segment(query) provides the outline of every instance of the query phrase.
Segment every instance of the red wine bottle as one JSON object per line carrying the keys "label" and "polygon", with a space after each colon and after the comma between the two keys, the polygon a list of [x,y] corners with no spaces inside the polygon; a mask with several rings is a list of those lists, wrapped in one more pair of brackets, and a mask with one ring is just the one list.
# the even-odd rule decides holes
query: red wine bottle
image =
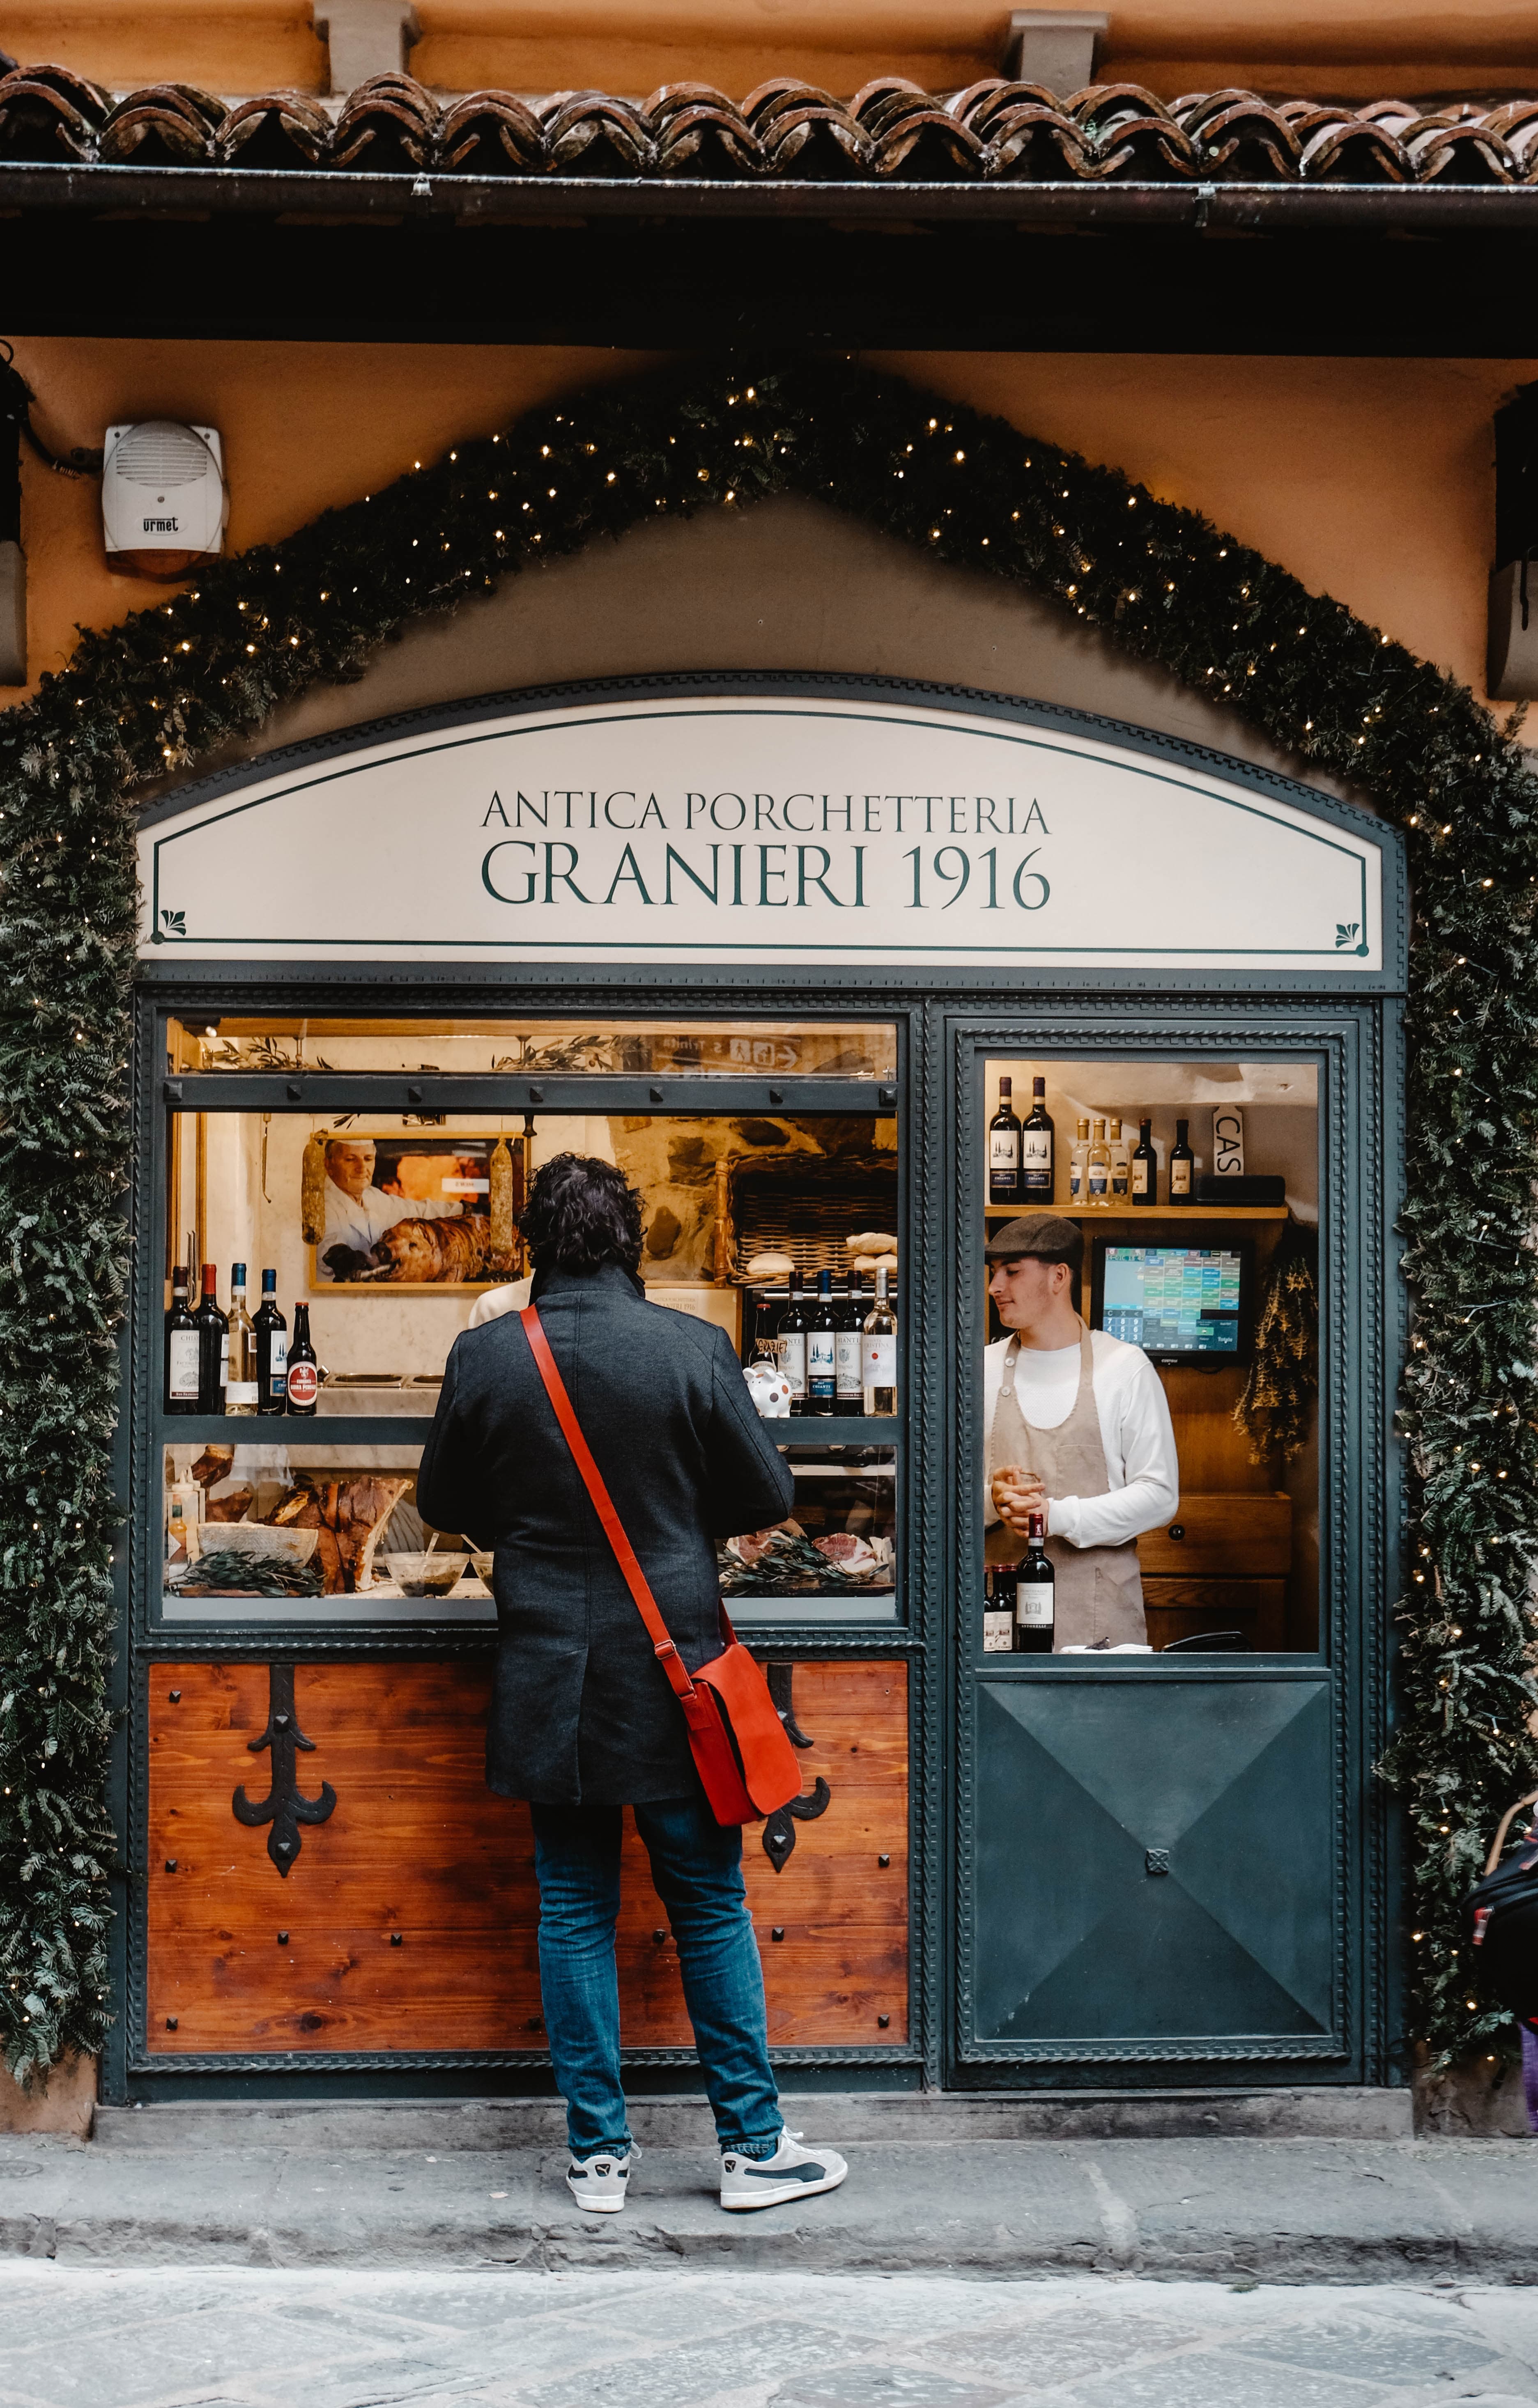
{"label": "red wine bottle", "polygon": [[1055,1579],[1053,1564],[1045,1553],[1045,1515],[1033,1512],[1028,1519],[1028,1552],[1015,1570],[1014,1653],[1051,1653],[1055,1643]]}
{"label": "red wine bottle", "polygon": [[202,1267],[202,1295],[195,1317],[199,1340],[198,1412],[207,1415],[222,1415],[224,1411],[224,1373],[228,1322],[216,1298],[217,1271],[215,1264],[206,1263]]}
{"label": "red wine bottle", "polygon": [[164,1411],[169,1415],[195,1415],[199,1410],[199,1365],[200,1354],[198,1323],[188,1302],[189,1273],[187,1268],[178,1265],[172,1274],[172,1303],[165,1315],[165,1349]]}

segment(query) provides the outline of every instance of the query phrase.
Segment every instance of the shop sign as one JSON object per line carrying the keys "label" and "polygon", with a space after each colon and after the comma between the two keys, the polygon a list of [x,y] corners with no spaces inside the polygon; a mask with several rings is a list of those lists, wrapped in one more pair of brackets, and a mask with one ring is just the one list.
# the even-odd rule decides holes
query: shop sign
{"label": "shop sign", "polygon": [[902,700],[652,695],[639,700],[584,702],[416,731],[300,759],[151,820],[140,838],[145,950],[179,949],[202,959],[467,958],[594,964],[709,961],[782,965],[1376,971],[1384,963],[1382,853],[1364,815],[1307,801],[1298,786],[1226,778],[1178,750]]}

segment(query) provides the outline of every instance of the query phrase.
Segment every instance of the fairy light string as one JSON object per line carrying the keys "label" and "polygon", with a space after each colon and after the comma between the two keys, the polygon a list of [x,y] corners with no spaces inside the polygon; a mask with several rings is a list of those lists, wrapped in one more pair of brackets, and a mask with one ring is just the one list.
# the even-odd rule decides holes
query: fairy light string
{"label": "fairy light string", "polygon": [[1229,709],[1316,772],[1348,780],[1407,836],[1415,894],[1403,1251],[1416,1320],[1401,1400],[1411,1503],[1392,1742],[1383,1770],[1401,1793],[1409,1834],[1414,2032],[1437,2060],[1505,2044],[1506,2019],[1483,2006],[1458,1960],[1457,1914],[1502,1808],[1536,1776],[1531,1595],[1538,1517],[1532,1223],[1538,1085],[1538,783],[1520,747],[1463,686],[1252,550],[1126,478],[911,384],[839,360],[697,364],[567,398],[429,463],[407,455],[394,482],[270,545],[202,568],[185,589],[79,642],[69,666],[0,720],[0,2037],[20,2072],[102,2042],[113,1840],[105,1805],[114,1617],[109,1559],[120,1515],[109,1469],[129,1250],[128,1010],[136,944],[135,809],[151,781],[190,771],[319,681],[354,681],[390,636],[554,560],[655,520],[793,493],[825,501],[937,558],[1036,595]]}

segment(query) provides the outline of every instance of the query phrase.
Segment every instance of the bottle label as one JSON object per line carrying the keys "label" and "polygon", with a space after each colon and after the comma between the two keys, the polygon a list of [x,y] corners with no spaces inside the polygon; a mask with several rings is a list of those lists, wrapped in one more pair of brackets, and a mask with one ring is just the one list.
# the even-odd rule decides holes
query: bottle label
{"label": "bottle label", "polygon": [[807,1393],[807,1340],[804,1332],[794,1332],[783,1335],[780,1341],[782,1367],[793,1398],[804,1398]]}
{"label": "bottle label", "polygon": [[835,1333],[831,1331],[812,1331],[808,1338],[808,1381],[811,1393],[819,1396],[832,1396],[835,1388]]}
{"label": "bottle label", "polygon": [[1190,1162],[1177,1158],[1170,1165],[1170,1192],[1171,1196],[1187,1196],[1191,1193]]}
{"label": "bottle label", "polygon": [[862,1350],[863,1383],[866,1388],[895,1387],[897,1373],[897,1341],[895,1333],[869,1335],[865,1338]]}
{"label": "bottle label", "polygon": [[1108,1176],[1106,1165],[1091,1163],[1088,1167],[1088,1193],[1091,1198],[1103,1198],[1108,1191]]}
{"label": "bottle label", "polygon": [[1078,1202],[1083,1200],[1085,1176],[1084,1157],[1076,1155],[1071,1160],[1070,1174],[1070,1201]]}
{"label": "bottle label", "polygon": [[199,1340],[197,1332],[179,1330],[170,1333],[168,1346],[168,1392],[172,1400],[195,1403],[198,1396],[199,1379]]}
{"label": "bottle label", "polygon": [[1149,1181],[1150,1166],[1147,1159],[1134,1159],[1131,1167],[1133,1195],[1145,1197],[1149,1192]]}
{"label": "bottle label", "polygon": [[223,1388],[227,1384],[228,1373],[229,1341],[227,1329],[221,1336],[219,1385]]}
{"label": "bottle label", "polygon": [[1053,1627],[1055,1620],[1055,1583],[1021,1583],[1017,1585],[1015,1618],[1021,1628],[1039,1630]]}
{"label": "bottle label", "polygon": [[836,1395],[841,1398],[857,1398],[861,1392],[860,1334],[857,1330],[835,1333],[834,1345]]}
{"label": "bottle label", "polygon": [[232,1411],[243,1406],[254,1407],[258,1400],[258,1384],[254,1380],[247,1381],[227,1380],[225,1385],[225,1398],[226,1409]]}
{"label": "bottle label", "polygon": [[309,1361],[297,1361],[287,1368],[287,1394],[290,1406],[295,1409],[304,1409],[314,1405],[318,1393],[318,1368]]}
{"label": "bottle label", "polygon": [[1022,1136],[1022,1182],[1026,1194],[1051,1198],[1054,1184],[1053,1150],[1051,1132],[1027,1129]]}
{"label": "bottle label", "polygon": [[984,1611],[984,1653],[1013,1653],[1013,1635],[1012,1617],[1008,1610],[998,1611],[990,1607]]}
{"label": "bottle label", "polygon": [[286,1331],[275,1331],[271,1334],[269,1363],[269,1398],[280,1398],[286,1395],[288,1341]]}
{"label": "bottle label", "polygon": [[1114,1161],[1112,1167],[1111,1191],[1114,1197],[1125,1198],[1128,1192],[1128,1168],[1125,1161]]}
{"label": "bottle label", "polygon": [[1015,1170],[1020,1161],[1020,1140],[1016,1131],[1010,1129],[990,1129],[988,1162],[991,1170]]}

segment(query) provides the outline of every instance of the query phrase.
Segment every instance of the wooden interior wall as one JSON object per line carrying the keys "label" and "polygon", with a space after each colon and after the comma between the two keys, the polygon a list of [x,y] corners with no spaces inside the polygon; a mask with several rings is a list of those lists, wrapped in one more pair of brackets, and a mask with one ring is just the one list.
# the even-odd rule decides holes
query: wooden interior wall
{"label": "wooden interior wall", "polygon": [[[147,2049],[152,2055],[542,2050],[537,1956],[538,1906],[527,1808],[490,1794],[482,1780],[488,1670],[464,1662],[300,1663],[294,1671],[294,1712],[313,1750],[296,1755],[297,1790],[312,1799],[329,1783],[337,1803],[324,1822],[301,1826],[286,1876],[266,1851],[270,1827],[243,1825],[231,1806],[237,1785],[258,1803],[268,1796],[271,1753],[250,1746],[266,1728],[273,1694],[266,1662],[157,1664],[151,1672]],[[900,2044],[908,2034],[907,1666],[898,1661],[797,1664],[792,1674],[794,1718],[813,1744],[803,1753],[807,1796],[821,1775],[831,1792],[826,1813],[794,1823],[795,1848],[777,1872],[755,1826],[743,1834],[748,1895],[765,1966],[772,2046]],[[628,1815],[619,1946],[623,2035],[627,2047],[689,2045],[675,1948]]]}

